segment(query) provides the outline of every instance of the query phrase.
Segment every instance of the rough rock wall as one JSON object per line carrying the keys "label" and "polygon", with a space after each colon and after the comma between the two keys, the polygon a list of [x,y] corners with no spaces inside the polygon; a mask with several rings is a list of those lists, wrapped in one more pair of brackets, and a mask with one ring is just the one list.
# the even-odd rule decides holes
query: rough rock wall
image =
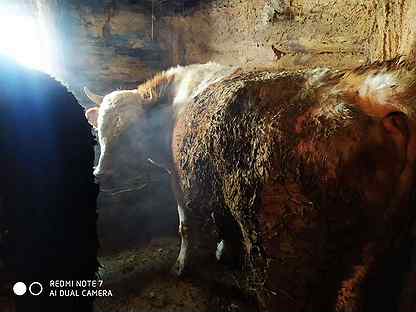
{"label": "rough rock wall", "polygon": [[38,10],[38,15],[50,25],[50,35],[55,43],[55,50],[58,60],[55,65],[56,70],[55,75],[61,80],[66,83],[84,105],[89,105],[88,100],[83,96],[82,87],[86,85],[96,92],[104,94],[119,88],[133,88],[156,73],[172,65],[169,55],[170,44],[165,43],[159,39],[161,33],[171,33],[170,29],[164,28],[169,26],[159,22],[162,16],[168,14],[175,14],[193,7],[197,0],[176,0],[172,1],[152,0],[73,0],[69,1],[57,0],[31,0],[36,3]]}
{"label": "rough rock wall", "polygon": [[53,38],[56,42],[59,58],[65,64],[64,68],[57,68],[56,75],[68,85],[84,104],[89,104],[81,92],[82,86],[86,85],[97,92],[103,94],[118,88],[133,87],[156,72],[167,66],[164,53],[152,32],[152,18],[140,5],[121,3],[114,1],[50,1],[38,0],[39,13],[43,18],[47,18],[50,24],[56,26],[51,29]]}
{"label": "rough rock wall", "polygon": [[372,48],[370,56],[372,60],[385,59],[391,58],[400,54],[409,54],[413,47],[415,39],[414,32],[416,29],[416,1],[406,0],[372,0],[371,5],[375,14],[372,20],[372,35],[371,40]]}
{"label": "rough rock wall", "polygon": [[224,63],[255,66],[270,66],[284,68],[300,68],[323,65],[337,67],[344,67],[371,61],[391,58],[400,54],[408,54],[413,45],[416,28],[416,2],[411,0],[258,0],[213,0],[209,1],[183,0],[168,1],[154,0],[133,1],[129,0],[87,0],[55,1],[35,0],[39,3],[47,3],[53,13],[53,28],[58,32],[55,39],[59,41],[62,60],[66,63],[58,75],[67,83],[84,104],[89,104],[79,91],[84,84],[98,92],[105,93],[117,88],[133,87],[159,71],[173,65],[203,62],[212,60]]}
{"label": "rough rock wall", "polygon": [[337,67],[351,66],[369,61],[389,59],[400,54],[408,54],[414,41],[414,32],[416,25],[416,2],[409,0],[353,0],[349,1],[333,0],[259,0],[251,1],[225,0],[213,2],[186,16],[165,17],[164,21],[169,24],[176,34],[177,42],[172,42],[172,48],[181,51],[174,51],[173,63],[191,63],[212,60],[227,63],[261,66],[268,65],[286,68],[297,68],[323,65]]}

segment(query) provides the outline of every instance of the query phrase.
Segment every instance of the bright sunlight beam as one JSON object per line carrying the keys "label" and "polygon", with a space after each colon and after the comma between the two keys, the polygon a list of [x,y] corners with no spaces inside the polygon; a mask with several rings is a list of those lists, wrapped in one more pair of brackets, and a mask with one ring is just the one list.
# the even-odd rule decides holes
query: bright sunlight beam
{"label": "bright sunlight beam", "polygon": [[49,42],[46,41],[47,37],[40,24],[34,17],[28,16],[13,16],[0,14],[0,53],[5,54],[25,66],[46,72],[51,73],[52,60],[50,50]]}

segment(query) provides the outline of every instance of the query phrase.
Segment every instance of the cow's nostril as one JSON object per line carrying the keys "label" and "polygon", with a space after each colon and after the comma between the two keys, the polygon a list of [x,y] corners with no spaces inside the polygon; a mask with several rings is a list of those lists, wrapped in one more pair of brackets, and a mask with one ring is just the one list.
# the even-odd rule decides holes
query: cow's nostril
{"label": "cow's nostril", "polygon": [[97,167],[96,167],[93,172],[95,177],[98,178],[106,176],[111,176],[113,174],[112,170],[103,170]]}
{"label": "cow's nostril", "polygon": [[103,171],[96,174],[95,175],[96,181],[100,186],[108,188],[108,187],[112,187],[113,179],[114,178],[112,174],[112,172],[108,171],[103,172]]}
{"label": "cow's nostril", "polygon": [[101,181],[105,179],[106,177],[106,175],[104,173],[100,172],[98,173],[94,173],[94,175],[97,181]]}
{"label": "cow's nostril", "polygon": [[94,174],[94,175],[97,180],[101,180],[102,179],[104,175],[100,173],[98,174]]}

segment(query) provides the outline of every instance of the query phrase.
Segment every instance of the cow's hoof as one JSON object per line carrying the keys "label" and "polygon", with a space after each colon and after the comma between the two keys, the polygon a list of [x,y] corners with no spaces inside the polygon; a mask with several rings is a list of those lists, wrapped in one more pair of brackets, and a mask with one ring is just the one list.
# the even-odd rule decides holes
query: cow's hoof
{"label": "cow's hoof", "polygon": [[216,258],[219,263],[224,265],[230,268],[240,268],[242,264],[241,254],[242,254],[238,248],[238,247],[233,246],[229,241],[222,240],[217,246],[216,254]]}
{"label": "cow's hoof", "polygon": [[184,274],[185,268],[189,258],[188,249],[187,247],[188,245],[186,240],[182,240],[181,248],[176,261],[174,265],[171,270],[172,273],[177,276],[183,276]]}
{"label": "cow's hoof", "polygon": [[186,260],[180,257],[179,256],[171,270],[171,273],[178,277],[196,277],[200,275],[201,275],[200,268],[204,266],[204,270],[207,270],[209,266],[204,264],[203,266],[198,262],[197,264],[193,263],[188,257]]}
{"label": "cow's hoof", "polygon": [[171,270],[171,273],[178,277],[183,276],[185,269],[184,271],[185,266],[183,262],[178,260],[177,260]]}

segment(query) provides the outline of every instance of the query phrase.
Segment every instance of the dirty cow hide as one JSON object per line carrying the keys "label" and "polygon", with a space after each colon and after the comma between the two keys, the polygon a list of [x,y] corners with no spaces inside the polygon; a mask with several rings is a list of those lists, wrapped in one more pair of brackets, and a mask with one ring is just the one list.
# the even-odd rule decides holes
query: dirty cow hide
{"label": "dirty cow hide", "polygon": [[36,297],[28,294],[14,298],[17,311],[92,311],[92,298],[49,297],[49,281],[54,280],[78,280],[93,279],[97,270],[96,199],[98,192],[91,170],[94,157],[93,147],[94,143],[90,128],[75,98],[66,88],[46,74],[22,68],[8,59],[0,58],[0,156],[2,166],[0,184],[2,220],[2,260],[6,263],[0,274],[8,281],[8,290],[15,281],[24,281],[28,286],[33,282],[40,282],[43,286],[43,293]]}
{"label": "dirty cow hide", "polygon": [[134,158],[136,166],[134,171],[144,176],[154,164],[171,174],[178,207],[182,245],[174,270],[179,274],[190,273],[197,274],[215,260],[217,243],[222,240],[216,255],[238,258],[242,255],[244,271],[247,275],[244,289],[256,295],[261,309],[271,311],[396,311],[405,273],[409,265],[411,242],[410,230],[415,217],[414,186],[416,170],[416,74],[414,65],[401,60],[366,65],[346,72],[321,69],[292,72],[246,71],[210,63],[170,69],[134,90],[116,91],[102,98],[87,92],[97,106],[86,110],[87,119],[97,128],[102,152],[95,172],[102,182],[117,176],[117,163],[123,163],[123,158]]}
{"label": "dirty cow hide", "polygon": [[[219,232],[226,243],[235,245],[242,242],[246,268],[248,272],[247,289],[254,290],[263,309],[274,311],[396,311],[405,268],[408,264],[410,245],[410,227],[415,215],[412,190],[415,171],[415,88],[416,77],[412,66],[397,60],[381,64],[375,64],[349,72],[334,72],[323,70],[304,72],[238,72],[210,86],[187,106],[175,126],[173,137],[173,154],[178,184],[176,189],[183,216],[181,229],[184,242],[178,261],[179,270],[197,270],[205,259],[212,259],[216,241],[213,234]],[[216,229],[210,214],[215,214]]]}

